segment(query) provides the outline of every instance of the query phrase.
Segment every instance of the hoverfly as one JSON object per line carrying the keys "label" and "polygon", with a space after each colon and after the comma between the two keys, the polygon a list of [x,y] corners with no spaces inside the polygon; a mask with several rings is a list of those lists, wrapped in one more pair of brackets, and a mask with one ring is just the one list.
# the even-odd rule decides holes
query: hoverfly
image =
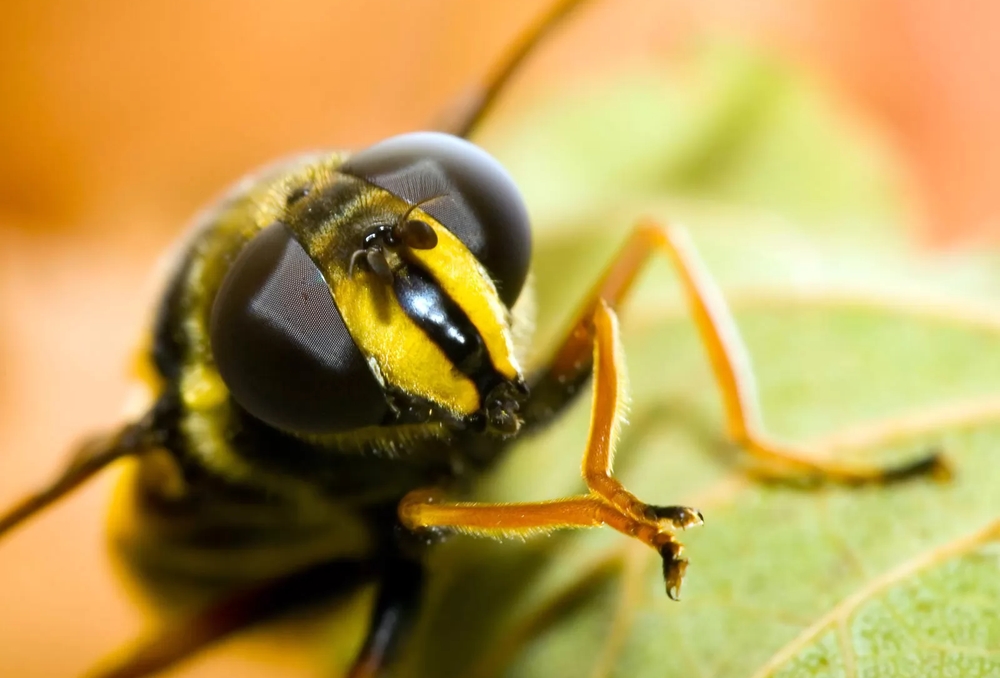
{"label": "hoverfly", "polygon": [[[535,24],[495,70],[478,99],[448,131],[397,136],[359,151],[308,154],[271,167],[241,182],[201,219],[161,299],[147,356],[157,396],[146,414],[82,445],[58,479],[0,516],[0,533],[6,532],[119,459],[131,460],[124,504],[130,520],[113,534],[115,545],[155,594],[167,601],[179,590],[204,604],[178,634],[169,630],[126,655],[103,675],[148,675],[183,659],[214,640],[367,580],[380,585],[369,629],[350,676],[381,676],[419,606],[426,551],[454,532],[477,536],[518,536],[570,527],[608,526],[649,546],[661,556],[666,594],[676,598],[688,563],[677,532],[703,522],[697,508],[646,504],[622,486],[611,471],[624,385],[616,314],[646,262],[659,253],[671,260],[680,276],[720,389],[730,438],[781,475],[810,475],[845,482],[882,481],[943,468],[934,454],[897,470],[813,461],[800,451],[776,446],[760,428],[747,359],[725,303],[682,229],[641,220],[581,301],[578,313],[546,361],[529,369],[521,359],[531,248],[527,211],[512,180],[495,160],[467,141],[530,50],[582,0],[563,0]],[[588,494],[542,502],[496,505],[454,500],[453,485],[490,467],[517,439],[551,422],[592,382],[592,417],[582,465]]]}

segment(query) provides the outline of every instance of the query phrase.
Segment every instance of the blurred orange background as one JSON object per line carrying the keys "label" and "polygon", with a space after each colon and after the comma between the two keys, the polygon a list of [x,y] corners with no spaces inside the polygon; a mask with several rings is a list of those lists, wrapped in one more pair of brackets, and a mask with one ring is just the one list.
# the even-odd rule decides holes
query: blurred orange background
{"label": "blurred orange background", "polygon": [[[149,281],[158,260],[197,210],[242,173],[276,157],[315,147],[356,147],[399,131],[427,126],[490,65],[506,44],[547,5],[539,0],[409,0],[250,2],[231,0],[130,3],[113,0],[43,0],[8,5],[0,30],[0,399],[0,505],[6,504],[50,475],[73,440],[86,431],[115,424],[127,389],[125,365],[155,295]],[[497,116],[511,116],[555,83],[565,83],[669,59],[706,37],[726,36],[752,42],[813,69],[883,133],[913,177],[914,237],[934,246],[1000,237],[1000,128],[1000,42],[1000,4],[986,0],[946,3],[936,0],[594,0],[546,45],[504,96]],[[0,546],[0,672],[8,676],[73,675],[138,631],[142,622],[109,573],[101,540],[106,481],[100,481]],[[183,675],[210,675],[221,666],[213,660],[185,667]],[[253,662],[240,663],[239,675],[251,675]]]}

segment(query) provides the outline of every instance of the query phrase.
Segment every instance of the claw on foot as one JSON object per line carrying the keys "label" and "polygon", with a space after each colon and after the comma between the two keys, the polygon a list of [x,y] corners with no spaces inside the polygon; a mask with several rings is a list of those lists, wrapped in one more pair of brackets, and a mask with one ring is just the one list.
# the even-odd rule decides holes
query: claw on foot
{"label": "claw on foot", "polygon": [[923,456],[896,466],[886,468],[878,466],[854,467],[843,465],[826,465],[818,462],[805,468],[784,468],[766,465],[749,471],[760,482],[784,484],[807,489],[819,487],[825,483],[834,482],[849,486],[859,486],[875,484],[885,485],[908,481],[920,477],[928,477],[935,481],[946,482],[953,478],[953,468],[940,449],[930,449]]}
{"label": "claw on foot", "polygon": [[687,559],[683,558],[683,546],[675,542],[669,542],[661,547],[660,551],[663,561],[663,573],[667,595],[674,601],[679,601],[680,589],[688,563]]}
{"label": "claw on foot", "polygon": [[674,601],[679,601],[681,587],[689,561],[683,557],[684,546],[673,539],[671,533],[677,530],[704,524],[703,515],[697,509],[681,506],[646,506],[645,517],[656,525],[659,533],[654,543],[663,541],[657,548],[663,560],[663,576],[667,595]]}
{"label": "claw on foot", "polygon": [[682,506],[655,506],[651,505],[646,507],[646,515],[649,519],[671,528],[685,530],[692,527],[704,524],[703,514],[698,509]]}
{"label": "claw on foot", "polygon": [[933,479],[942,482],[951,480],[953,476],[953,469],[940,449],[932,449],[924,456],[910,463],[885,471],[885,482],[893,482],[907,480],[920,476],[928,476]]}

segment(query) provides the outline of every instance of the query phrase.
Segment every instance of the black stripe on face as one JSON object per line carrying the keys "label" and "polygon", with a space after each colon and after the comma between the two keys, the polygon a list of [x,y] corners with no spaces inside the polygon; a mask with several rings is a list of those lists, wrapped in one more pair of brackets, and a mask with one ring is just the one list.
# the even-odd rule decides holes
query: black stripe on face
{"label": "black stripe on face", "polygon": [[481,335],[465,313],[440,287],[428,273],[411,265],[395,272],[393,287],[397,300],[404,311],[444,353],[457,370],[468,377],[475,383],[481,402],[503,379],[494,368]]}

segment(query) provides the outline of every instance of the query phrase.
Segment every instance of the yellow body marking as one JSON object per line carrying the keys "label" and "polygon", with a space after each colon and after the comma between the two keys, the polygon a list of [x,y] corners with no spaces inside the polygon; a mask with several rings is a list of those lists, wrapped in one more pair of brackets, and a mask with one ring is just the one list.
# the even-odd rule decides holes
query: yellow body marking
{"label": "yellow body marking", "polygon": [[456,370],[444,353],[402,309],[396,300],[391,289],[375,274],[366,270],[355,270],[350,277],[346,271],[336,271],[331,285],[334,298],[346,325],[363,354],[373,360],[386,383],[438,404],[457,414],[468,415],[476,412],[480,405],[478,391],[470,379]]}
{"label": "yellow body marking", "polygon": [[416,210],[414,214],[433,228],[438,237],[437,246],[426,250],[411,250],[410,255],[429,271],[449,297],[460,306],[481,335],[496,371],[507,379],[515,379],[519,373],[519,367],[516,363],[513,346],[506,320],[507,311],[498,297],[495,286],[477,259],[459,239],[446,228],[421,210]]}

